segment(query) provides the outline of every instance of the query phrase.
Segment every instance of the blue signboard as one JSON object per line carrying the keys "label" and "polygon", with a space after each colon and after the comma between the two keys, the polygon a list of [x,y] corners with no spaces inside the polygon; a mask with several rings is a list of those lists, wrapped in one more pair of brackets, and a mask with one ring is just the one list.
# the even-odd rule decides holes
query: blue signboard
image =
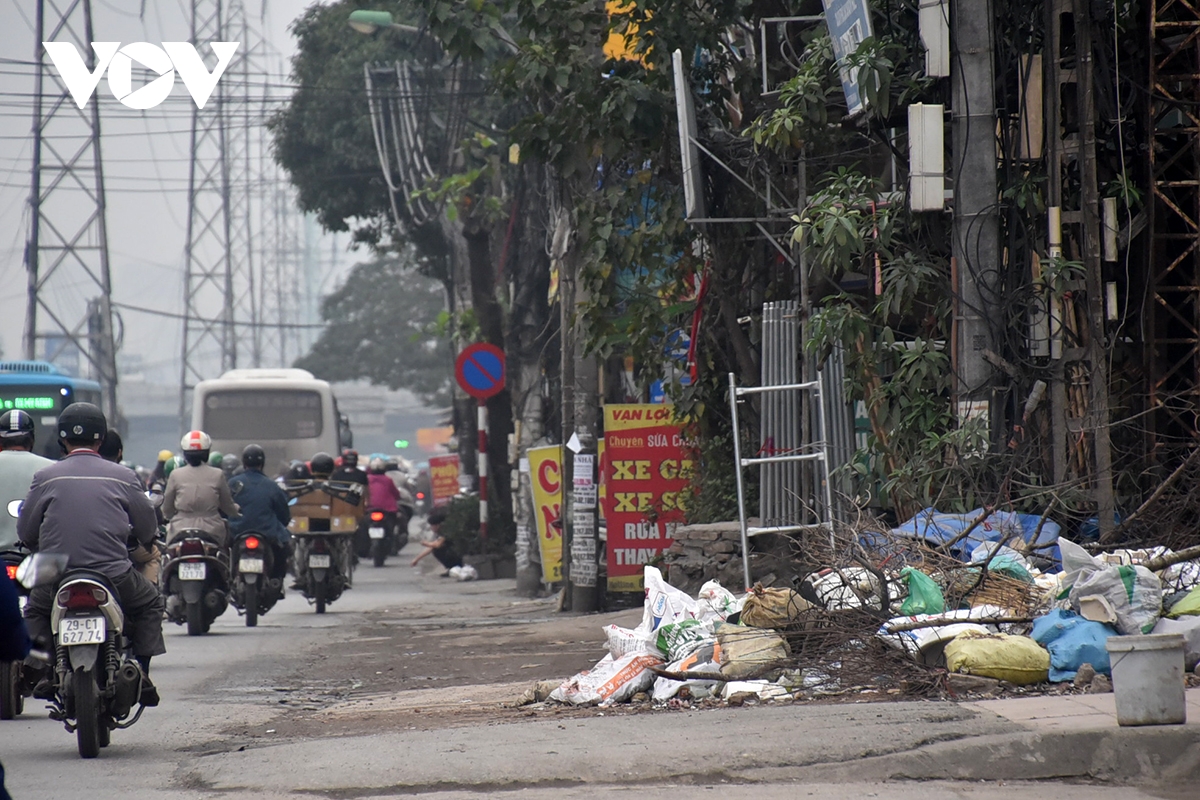
{"label": "blue signboard", "polygon": [[505,382],[505,359],[503,351],[493,345],[482,343],[478,343],[469,346],[460,353],[456,361],[456,377],[460,386],[468,395],[481,400],[487,399],[503,390]]}
{"label": "blue signboard", "polygon": [[873,32],[867,0],[823,0],[827,27],[831,37],[833,50],[838,67],[849,114],[853,115],[863,111],[864,101],[860,92],[857,70],[851,71],[845,64],[846,58],[854,53],[862,41],[873,36]]}

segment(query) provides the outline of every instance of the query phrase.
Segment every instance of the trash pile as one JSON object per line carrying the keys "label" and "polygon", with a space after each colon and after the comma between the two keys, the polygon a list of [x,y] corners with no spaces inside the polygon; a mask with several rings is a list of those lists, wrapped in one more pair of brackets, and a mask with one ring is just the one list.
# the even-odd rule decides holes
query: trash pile
{"label": "trash pile", "polygon": [[797,564],[801,571],[784,586],[756,586],[740,597],[710,579],[694,598],[667,583],[656,567],[645,567],[643,619],[636,628],[605,627],[607,655],[593,667],[550,689],[545,681],[525,701],[608,706],[632,701],[671,706],[789,701],[863,695],[933,697],[978,692],[1051,690],[1053,683],[1087,691],[1110,691],[1109,637],[1155,633],[1183,633],[1187,670],[1195,670],[1200,659],[1200,547],[1176,553],[1164,547],[1096,553],[1061,537],[1057,525],[1043,517],[996,512],[945,515],[929,510],[887,533],[856,531],[833,551],[821,535],[801,543]]}

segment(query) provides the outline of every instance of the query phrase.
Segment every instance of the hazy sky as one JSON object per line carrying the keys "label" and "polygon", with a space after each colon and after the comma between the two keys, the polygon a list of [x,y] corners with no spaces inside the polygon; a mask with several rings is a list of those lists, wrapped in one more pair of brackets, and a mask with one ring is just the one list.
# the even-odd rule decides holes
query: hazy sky
{"label": "hazy sky", "polygon": [[[178,313],[182,310],[184,254],[186,236],[189,139],[193,102],[178,77],[172,95],[156,109],[138,111],[126,108],[109,95],[107,81],[101,81],[92,102],[99,100],[103,135],[102,149],[107,190],[107,222],[114,302]],[[6,357],[19,357],[27,289],[23,253],[29,230],[28,204],[32,143],[30,135],[35,51],[34,18],[37,0],[0,0],[0,309],[0,344]],[[92,0],[95,41],[186,41],[189,37],[190,0]],[[178,382],[181,321],[124,310],[124,352],[141,355],[150,374],[163,383]],[[313,0],[245,0],[250,21],[282,58],[274,60],[276,73],[250,76],[251,87],[285,94],[286,60],[295,50],[287,26]],[[320,256],[325,291],[331,289],[339,272],[357,260],[340,242],[323,236],[313,244]],[[330,264],[336,251],[340,263],[336,271]],[[62,289],[64,301],[76,287]]]}

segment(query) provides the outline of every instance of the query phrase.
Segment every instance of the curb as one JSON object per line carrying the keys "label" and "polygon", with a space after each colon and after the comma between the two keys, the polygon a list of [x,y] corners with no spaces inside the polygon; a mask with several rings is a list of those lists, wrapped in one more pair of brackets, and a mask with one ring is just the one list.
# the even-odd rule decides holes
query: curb
{"label": "curb", "polygon": [[920,780],[1019,781],[1086,779],[1120,784],[1167,785],[1200,782],[1200,728],[1162,726],[1156,727],[988,735],[926,745],[910,751],[866,758],[846,764],[819,764],[787,771],[806,781]]}

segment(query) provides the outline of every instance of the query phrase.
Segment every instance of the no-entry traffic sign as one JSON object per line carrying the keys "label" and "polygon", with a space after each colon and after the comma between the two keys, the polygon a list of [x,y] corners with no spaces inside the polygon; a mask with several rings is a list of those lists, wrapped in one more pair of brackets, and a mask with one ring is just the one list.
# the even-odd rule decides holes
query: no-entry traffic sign
{"label": "no-entry traffic sign", "polygon": [[484,400],[497,394],[504,389],[505,381],[505,355],[501,349],[493,345],[485,343],[476,343],[465,348],[456,359],[456,378],[459,385],[468,395],[479,400]]}

